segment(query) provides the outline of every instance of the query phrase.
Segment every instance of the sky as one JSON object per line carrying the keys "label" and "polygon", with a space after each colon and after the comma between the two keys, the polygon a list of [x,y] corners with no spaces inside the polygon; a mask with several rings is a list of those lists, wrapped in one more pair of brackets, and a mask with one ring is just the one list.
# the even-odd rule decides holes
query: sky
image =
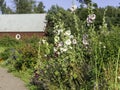
{"label": "sky", "polygon": [[[72,4],[72,0],[36,0],[37,4],[38,3],[41,1],[42,1],[45,7],[45,10],[51,9],[49,8],[53,5],[58,5],[66,9],[70,8]],[[119,6],[120,0],[91,0],[99,5],[97,6],[100,7],[104,7],[109,5],[112,6],[116,6],[114,7]],[[8,6],[12,7],[13,8],[14,8],[13,4],[10,3],[14,0],[6,0]],[[79,7],[81,5],[75,0],[74,0],[76,5]]]}

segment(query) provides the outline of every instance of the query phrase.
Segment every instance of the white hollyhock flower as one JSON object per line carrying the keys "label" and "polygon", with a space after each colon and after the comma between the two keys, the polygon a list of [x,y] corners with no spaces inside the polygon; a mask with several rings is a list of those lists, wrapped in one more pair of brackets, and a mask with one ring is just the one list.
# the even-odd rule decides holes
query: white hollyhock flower
{"label": "white hollyhock flower", "polygon": [[62,31],[64,30],[60,29],[57,31],[57,35],[61,35],[59,34],[64,32]]}
{"label": "white hollyhock flower", "polygon": [[59,42],[58,44],[58,48],[59,47],[63,46],[63,42]]}
{"label": "white hollyhock flower", "polygon": [[71,35],[71,31],[70,30],[66,30],[68,31],[65,31],[64,35],[69,36]]}
{"label": "white hollyhock flower", "polygon": [[60,55],[60,52],[58,51],[55,53],[58,55]]}
{"label": "white hollyhock flower", "polygon": [[87,20],[87,24],[90,25],[88,24],[93,23],[93,20],[88,17]]}
{"label": "white hollyhock flower", "polygon": [[82,41],[84,45],[88,45],[89,44],[87,40],[83,39]]}
{"label": "white hollyhock flower", "polygon": [[73,39],[72,42],[73,44],[77,44],[77,40],[75,39]]}
{"label": "white hollyhock flower", "polygon": [[66,52],[68,49],[67,48],[63,48],[63,52]]}
{"label": "white hollyhock flower", "polygon": [[77,8],[77,6],[76,5],[72,5],[71,9],[70,7],[71,12],[74,12]]}
{"label": "white hollyhock flower", "polygon": [[69,39],[65,41],[66,46],[67,45],[71,45],[71,40]]}
{"label": "white hollyhock flower", "polygon": [[43,39],[42,42],[44,45],[46,42],[46,40]]}
{"label": "white hollyhock flower", "polygon": [[68,46],[64,45],[63,49],[64,48],[63,50],[64,52],[68,50]]}
{"label": "white hollyhock flower", "polygon": [[65,52],[69,49],[66,47],[62,48],[60,48],[61,53],[64,52]]}
{"label": "white hollyhock flower", "polygon": [[96,18],[96,15],[94,14],[90,14],[88,17],[93,20],[97,19]]}
{"label": "white hollyhock flower", "polygon": [[83,35],[83,40],[82,41],[84,45],[88,45],[89,44],[87,39],[88,37],[88,35],[86,34]]}
{"label": "white hollyhock flower", "polygon": [[54,30],[53,33],[56,34],[57,34],[57,30]]}
{"label": "white hollyhock flower", "polygon": [[88,37],[88,35],[87,34],[83,34],[83,37],[82,38],[86,40]]}
{"label": "white hollyhock flower", "polygon": [[96,15],[94,14],[90,14],[89,16],[88,14],[87,21],[88,24],[93,23],[93,22],[96,18]]}

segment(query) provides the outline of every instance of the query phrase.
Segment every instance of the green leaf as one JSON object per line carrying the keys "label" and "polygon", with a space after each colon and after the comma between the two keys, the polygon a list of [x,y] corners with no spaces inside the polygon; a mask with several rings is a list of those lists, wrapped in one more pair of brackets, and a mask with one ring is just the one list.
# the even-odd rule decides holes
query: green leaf
{"label": "green leaf", "polygon": [[57,71],[55,71],[55,75],[58,76],[59,74],[59,72]]}
{"label": "green leaf", "polygon": [[73,76],[75,79],[78,77],[76,73],[74,73]]}

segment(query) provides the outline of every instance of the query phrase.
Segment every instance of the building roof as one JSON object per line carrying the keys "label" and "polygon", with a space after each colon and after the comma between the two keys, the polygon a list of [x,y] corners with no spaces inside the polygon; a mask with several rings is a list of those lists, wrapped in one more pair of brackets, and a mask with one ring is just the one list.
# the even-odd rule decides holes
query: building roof
{"label": "building roof", "polygon": [[3,15],[0,15],[0,32],[44,32],[46,24],[46,19],[45,21],[46,14],[7,14]]}

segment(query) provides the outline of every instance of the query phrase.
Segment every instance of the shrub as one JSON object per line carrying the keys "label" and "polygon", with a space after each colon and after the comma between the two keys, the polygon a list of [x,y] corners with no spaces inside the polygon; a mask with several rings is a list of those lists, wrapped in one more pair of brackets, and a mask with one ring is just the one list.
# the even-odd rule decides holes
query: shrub
{"label": "shrub", "polygon": [[5,51],[0,53],[0,57],[4,60],[7,60],[10,56],[11,52],[10,48],[8,48],[4,50]]}
{"label": "shrub", "polygon": [[15,46],[21,43],[17,40],[11,37],[7,36],[6,36],[2,38],[0,38],[0,46],[4,47],[8,47]]}
{"label": "shrub", "polygon": [[[64,21],[60,19],[56,21],[53,31],[54,40],[53,43],[53,50],[50,50],[49,46],[49,42],[47,46],[44,43],[45,48],[44,51],[47,51],[42,54],[47,54],[47,56],[51,55],[50,56],[49,58],[40,58],[44,55],[39,54],[38,62],[37,63],[38,67],[37,69],[39,77],[38,81],[42,82],[42,80],[45,80],[44,84],[48,85],[49,89],[53,90],[54,89],[53,87],[54,87],[61,90],[106,90],[110,89],[113,90],[120,87],[116,86],[118,85],[117,79],[118,75],[119,61],[120,50],[119,44],[120,46],[120,41],[119,36],[120,38],[120,33],[118,32],[119,28],[115,27],[111,28],[109,31],[106,25],[105,16],[103,18],[103,24],[100,29],[99,31],[95,30],[94,22],[95,22],[96,15],[92,12],[90,7],[90,12],[86,21],[80,26],[77,19],[78,19],[74,12],[73,14],[75,26],[74,25],[75,30],[76,28],[75,33],[72,33],[72,37],[75,37],[77,43],[74,45],[70,44],[72,43],[72,39],[70,34],[71,30],[66,34],[70,36],[65,35],[67,30],[64,25]],[[39,48],[38,52],[41,52],[41,46],[39,46]],[[67,42],[66,44],[66,39],[70,39]],[[106,11],[105,9],[104,16]]]}
{"label": "shrub", "polygon": [[26,45],[21,47],[20,47],[16,49],[17,51],[16,55],[18,56],[14,64],[15,69],[20,70],[24,70],[28,68],[32,68],[30,69],[34,68],[35,65],[37,61],[36,62],[37,54],[37,50],[29,44]]}

